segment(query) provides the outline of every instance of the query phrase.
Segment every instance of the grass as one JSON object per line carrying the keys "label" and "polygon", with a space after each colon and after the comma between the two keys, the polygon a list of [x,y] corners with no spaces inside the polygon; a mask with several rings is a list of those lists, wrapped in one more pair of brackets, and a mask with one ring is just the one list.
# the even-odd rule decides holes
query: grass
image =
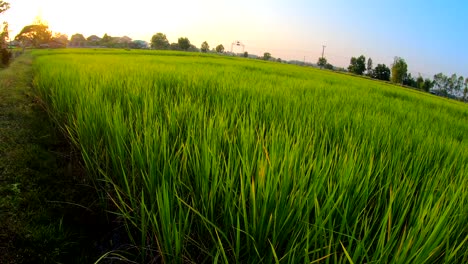
{"label": "grass", "polygon": [[110,224],[96,201],[98,197],[92,185],[86,182],[83,169],[79,164],[79,157],[73,153],[72,148],[50,120],[31,88],[32,76],[32,55],[25,54],[15,60],[9,68],[0,71],[0,263],[92,263],[102,254],[112,248],[107,241],[112,239],[112,230],[116,225]]}
{"label": "grass", "polygon": [[468,159],[468,107],[464,104],[387,84],[313,69],[260,61],[187,53],[92,50],[37,51],[34,66],[34,85],[56,123],[81,152],[84,161],[103,197],[115,204],[116,214],[125,219],[132,241],[142,249],[137,259],[146,262],[160,257],[166,263],[318,263],[462,263],[468,261],[468,185],[466,180]]}

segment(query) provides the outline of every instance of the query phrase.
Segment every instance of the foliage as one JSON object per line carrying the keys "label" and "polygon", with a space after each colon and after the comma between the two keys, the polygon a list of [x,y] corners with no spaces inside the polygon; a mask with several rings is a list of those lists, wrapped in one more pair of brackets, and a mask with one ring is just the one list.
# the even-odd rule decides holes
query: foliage
{"label": "foliage", "polygon": [[101,45],[106,46],[108,46],[112,43],[113,39],[113,38],[106,33],[105,33],[101,40]]}
{"label": "foliage", "polygon": [[326,69],[330,70],[334,70],[334,66],[332,64],[328,63],[323,67]]}
{"label": "foliage", "polygon": [[373,62],[371,58],[368,58],[367,64],[367,68],[366,72],[367,76],[372,77],[373,75]]}
{"label": "foliage", "polygon": [[178,39],[178,45],[181,50],[185,50],[186,52],[191,46],[191,44],[188,38],[186,37],[182,37]]}
{"label": "foliage", "polygon": [[151,48],[154,49],[161,50],[165,50],[170,48],[169,42],[165,34],[161,33],[157,33],[151,37]]}
{"label": "foliage", "polygon": [[267,52],[265,52],[263,56],[263,59],[266,60],[270,60],[272,57],[271,53]]}
{"label": "foliage", "polygon": [[424,79],[420,74],[416,80],[416,88],[420,89],[424,89]]}
{"label": "foliage", "polygon": [[224,53],[224,46],[222,44],[218,44],[220,45],[216,46],[216,52],[219,53]]}
{"label": "foliage", "polygon": [[135,49],[144,49],[148,48],[148,43],[146,41],[142,40],[135,40],[130,44],[130,48]]}
{"label": "foliage", "polygon": [[402,84],[408,86],[417,88],[417,81],[412,77],[411,73],[407,74],[403,79],[403,80]]}
{"label": "foliage", "polygon": [[249,56],[248,52],[246,50],[243,55],[244,58],[248,58]]}
{"label": "foliage", "polygon": [[53,42],[57,43],[58,46],[56,47],[61,48],[65,48],[68,44],[69,43],[68,36],[66,34],[58,33],[58,32],[53,35],[52,40]]}
{"label": "foliage", "polygon": [[[70,39],[70,45],[73,46],[78,47],[82,47],[86,46],[87,42],[87,40],[82,34],[78,33],[73,35],[72,35]],[[112,42],[109,40],[104,41],[103,39],[103,42],[108,42],[106,43]]]}
{"label": "foliage", "polygon": [[10,7],[9,3],[2,0],[0,0],[0,14],[4,12],[10,8]]}
{"label": "foliage", "polygon": [[390,79],[391,72],[389,68],[384,64],[378,64],[373,71],[373,73],[372,77],[376,79],[387,81],[391,80]]}
{"label": "foliage", "polygon": [[463,91],[463,101],[466,102],[468,98],[468,76],[465,80],[465,85]]}
{"label": "foliage", "polygon": [[176,51],[181,50],[178,43],[171,43],[170,46],[170,50],[172,50]]}
{"label": "foliage", "polygon": [[442,95],[447,96],[463,98],[465,97],[464,92],[465,92],[466,82],[464,76],[457,76],[456,74],[452,74],[450,78],[442,73],[437,73],[439,74],[434,75],[433,82],[433,86],[436,91]]}
{"label": "foliage", "polygon": [[359,75],[362,75],[366,69],[366,64],[365,66],[366,60],[363,54],[359,58],[352,57],[350,61],[350,65],[348,66],[348,70],[352,73]]}
{"label": "foliage", "polygon": [[326,58],[324,57],[319,57],[317,64],[320,68],[322,68],[326,66],[327,64],[328,63]]}
{"label": "foliage", "polygon": [[115,202],[116,213],[124,219],[134,243],[140,246],[147,263],[154,261],[159,253],[162,263],[340,263],[463,263],[468,259],[467,233],[468,195],[466,177],[468,170],[468,112],[465,104],[424,95],[420,92],[355,77],[303,67],[235,58],[221,58],[206,54],[190,54],[173,52],[135,51],[134,56],[122,55],[115,51],[70,50],[66,52],[39,51],[35,63],[35,87],[53,117],[81,151],[85,163],[107,200]]}
{"label": "foliage", "polygon": [[424,83],[422,89],[427,92],[431,91],[430,90],[433,86],[433,81],[432,81],[428,78],[427,77],[424,81]]}
{"label": "foliage", "polygon": [[209,51],[209,46],[207,42],[205,40],[201,45],[201,49],[200,49],[201,51],[206,53],[207,52]]}
{"label": "foliage", "polygon": [[391,73],[392,75],[391,80],[393,83],[402,84],[403,84],[403,82],[407,76],[408,67],[407,64],[404,59],[399,57],[395,57],[394,60],[392,67]]}
{"label": "foliage", "polygon": [[29,25],[24,27],[21,31],[15,38],[15,40],[21,42],[24,47],[31,47],[38,48],[42,45],[48,44],[52,37],[52,34],[47,25],[43,24],[35,24]]}
{"label": "foliage", "polygon": [[9,37],[8,27],[8,23],[4,21],[3,25],[3,29],[1,33],[0,31],[0,67],[8,65],[10,61],[12,55],[10,51],[8,49],[8,44],[7,44]]}

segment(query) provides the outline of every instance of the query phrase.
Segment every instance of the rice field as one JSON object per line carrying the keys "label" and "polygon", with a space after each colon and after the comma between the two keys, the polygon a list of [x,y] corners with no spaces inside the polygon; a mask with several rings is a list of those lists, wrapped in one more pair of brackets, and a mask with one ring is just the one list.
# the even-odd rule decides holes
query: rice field
{"label": "rice field", "polygon": [[113,204],[114,211],[124,219],[133,243],[140,248],[140,260],[145,263],[158,258],[167,263],[468,263],[468,105],[375,81],[314,69],[261,61],[192,53],[104,50],[63,50],[59,51],[36,51],[35,56],[33,85],[52,117],[81,152],[85,165],[104,199]]}

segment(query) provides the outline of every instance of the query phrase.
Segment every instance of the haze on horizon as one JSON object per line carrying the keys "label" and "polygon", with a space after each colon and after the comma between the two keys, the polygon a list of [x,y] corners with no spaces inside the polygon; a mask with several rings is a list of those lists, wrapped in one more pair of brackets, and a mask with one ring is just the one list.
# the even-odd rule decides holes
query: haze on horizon
{"label": "haze on horizon", "polygon": [[275,57],[289,60],[293,59],[315,63],[321,54],[322,45],[326,45],[325,56],[331,64],[346,68],[352,56],[356,57],[362,55],[373,58],[374,66],[381,62],[390,67],[395,55],[404,58],[408,64],[410,72],[414,74],[420,73],[425,77],[430,77],[439,72],[449,75],[454,73],[468,77],[468,35],[465,28],[468,23],[468,2],[450,0],[446,1],[405,1],[401,0],[389,1],[376,1],[364,0],[352,1],[340,0],[318,1],[295,0],[270,1],[266,0],[252,1],[241,0],[235,1],[213,1],[209,0],[191,1],[182,0],[177,2],[137,0],[132,1],[110,0],[91,1],[27,0],[18,1],[8,0],[12,8],[0,16],[0,21],[8,21],[11,32],[9,37],[13,38],[25,26],[30,24],[39,16],[48,23],[52,31],[64,33],[70,36],[76,33],[81,33],[86,37],[94,34],[101,37],[106,33],[112,36],[128,36],[134,39],[150,40],[152,35],[158,32],[165,33],[170,42],[177,42],[178,37],[188,37],[192,44],[198,47],[206,40],[212,48],[219,44],[223,44],[226,50],[230,50],[232,41],[239,40],[245,44],[245,50],[252,54],[261,55],[265,52],[269,52]]}

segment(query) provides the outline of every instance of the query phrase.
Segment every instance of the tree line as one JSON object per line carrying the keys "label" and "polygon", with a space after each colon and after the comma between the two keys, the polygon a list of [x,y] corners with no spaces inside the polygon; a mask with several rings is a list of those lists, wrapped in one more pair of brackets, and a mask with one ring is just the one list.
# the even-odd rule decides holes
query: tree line
{"label": "tree line", "polygon": [[[416,79],[408,71],[408,66],[405,60],[400,57],[395,57],[390,69],[386,64],[378,64],[374,68],[372,58],[368,58],[367,63],[364,55],[357,57],[353,57],[350,59],[350,63],[347,69],[350,73],[384,81],[390,81],[396,84],[407,86],[415,88],[438,95],[452,98],[454,99],[459,98],[466,102],[468,99],[468,78],[465,79],[464,77],[453,74],[449,77],[441,73],[434,75],[433,80],[428,78],[424,79],[420,74]],[[327,62],[326,58],[320,57],[318,60],[317,65],[322,68],[333,69],[333,66]]]}

